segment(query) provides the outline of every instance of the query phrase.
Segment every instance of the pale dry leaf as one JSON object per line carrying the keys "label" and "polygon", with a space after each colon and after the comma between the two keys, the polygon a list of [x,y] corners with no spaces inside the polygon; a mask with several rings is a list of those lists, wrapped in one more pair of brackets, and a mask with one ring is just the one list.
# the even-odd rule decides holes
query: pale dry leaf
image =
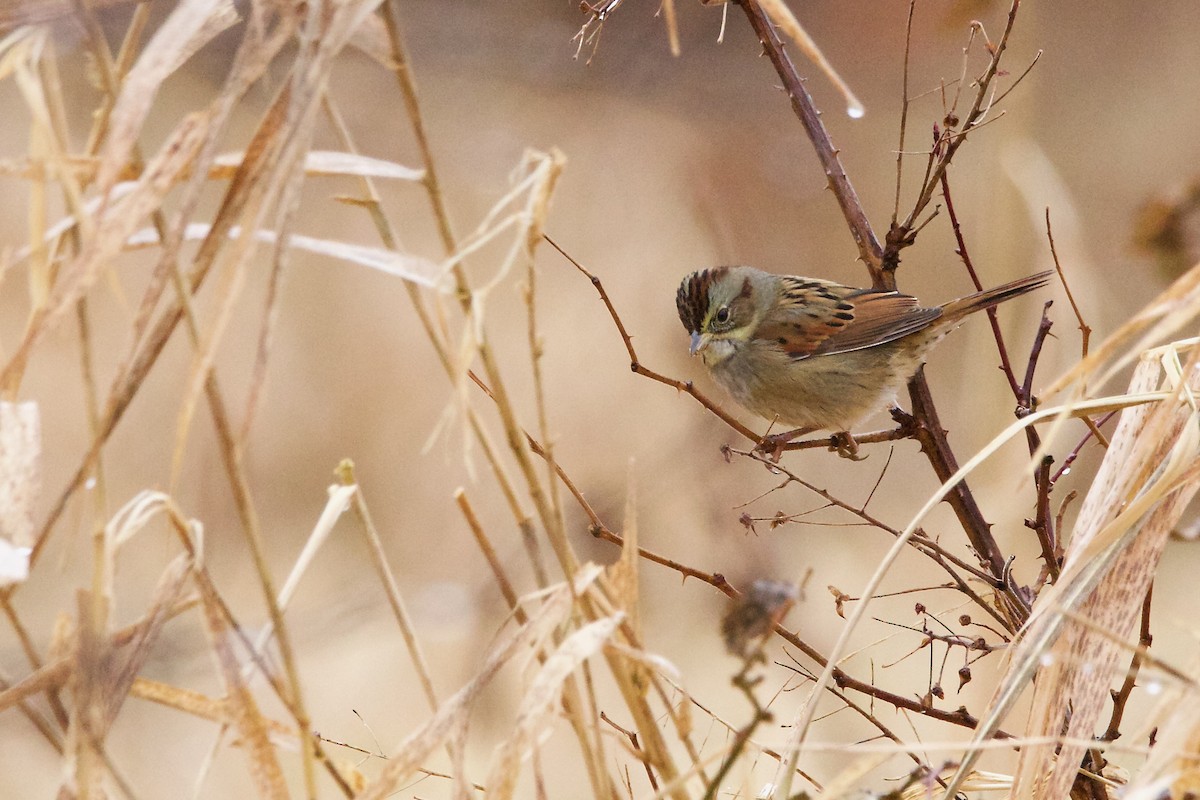
{"label": "pale dry leaf", "polygon": [[[334,527],[344,513],[349,509],[351,501],[358,487],[354,485],[333,485],[328,488],[329,498],[293,567],[278,594],[277,602],[282,612],[286,610],[303,576],[312,564],[318,552],[328,539]],[[263,652],[274,633],[274,629],[269,620],[255,641],[255,649],[259,652]],[[248,663],[247,669],[253,667]]]}
{"label": "pale dry leaf", "polygon": [[394,750],[376,779],[355,800],[385,800],[393,795],[397,787],[417,770],[432,751],[440,747],[461,728],[479,695],[490,683],[503,666],[521,653],[533,650],[571,616],[574,607],[573,598],[600,575],[600,569],[593,564],[580,574],[574,593],[561,583],[536,594],[543,599],[541,605],[530,612],[527,622],[505,636],[491,649],[484,663],[469,683],[440,705],[433,718],[405,738]]}
{"label": "pale dry leaf", "polygon": [[41,487],[41,437],[39,408],[35,402],[14,403],[3,400],[0,404],[0,587],[23,581],[27,577],[30,556],[35,534],[34,509]]}
{"label": "pale dry leaf", "polygon": [[[431,260],[386,249],[297,234],[293,234],[286,239],[289,246],[296,249],[330,257],[385,273],[419,285],[445,292],[449,292],[449,284],[440,266]],[[159,245],[157,233],[153,228],[146,228],[136,232],[128,238],[127,245],[131,250]],[[186,228],[184,235],[186,240],[204,240],[208,235],[212,227],[205,223],[191,223]],[[274,244],[278,239],[277,232],[258,228],[253,235],[260,242]],[[227,235],[232,238],[241,235],[241,226],[232,226]]]}
{"label": "pale dry leaf", "polygon": [[206,582],[198,580],[197,584],[200,589],[205,622],[213,654],[217,661],[224,683],[229,709],[233,716],[234,727],[241,739],[260,797],[276,800],[286,800],[289,796],[286,781],[275,751],[270,742],[270,727],[267,720],[262,714],[252,693],[242,677],[240,664],[233,650],[228,628],[216,597]]}
{"label": "pale dry leaf", "polygon": [[759,0],[760,4],[774,22],[797,46],[806,57],[823,72],[843,96],[847,106],[847,115],[853,118],[860,118],[866,113],[862,104],[842,78],[827,60],[821,50],[803,27],[783,0]]}
{"label": "pale dry leaf", "polygon": [[628,466],[622,550],[620,558],[609,568],[614,599],[620,608],[625,611],[636,639],[641,640],[639,605],[639,566],[641,562],[638,550],[639,544],[637,517],[637,501],[634,465],[632,459]]}
{"label": "pale dry leaf", "polygon": [[181,0],[151,39],[125,78],[111,115],[109,135],[102,158],[98,181],[101,194],[106,194],[124,168],[162,83],[197,51],[223,31],[236,23],[238,17],[231,0]]}
{"label": "pale dry leaf", "polygon": [[[394,162],[341,151],[324,151],[312,150],[305,155],[303,169],[307,176],[342,176],[367,177],[416,182],[423,180],[426,174],[424,170],[411,168]],[[241,165],[244,153],[237,152],[217,155],[209,172],[209,178],[220,179],[232,178]]]}
{"label": "pale dry leaf", "polygon": [[532,750],[542,738],[551,732],[554,714],[558,706],[564,682],[587,659],[599,651],[612,637],[624,618],[624,614],[620,613],[587,624],[572,633],[545,661],[524,692],[513,733],[498,749],[494,756],[487,783],[489,796],[506,800],[512,797],[520,772],[519,763],[531,755]]}
{"label": "pale dry leaf", "polygon": [[355,31],[350,41],[350,46],[361,51],[389,71],[395,69],[395,63],[386,26],[380,15],[371,15]]}
{"label": "pale dry leaf", "polygon": [[152,648],[169,618],[171,610],[183,595],[186,582],[193,568],[191,556],[185,553],[176,557],[165,569],[157,587],[150,608],[132,640],[123,648],[105,661],[103,699],[105,715],[102,720],[93,720],[107,728],[112,725],[129,694],[130,688],[149,656]]}
{"label": "pale dry leaf", "polygon": [[[210,697],[200,692],[164,683],[139,676],[133,681],[129,692],[130,696],[167,707],[198,718],[233,727],[236,721],[228,700]],[[295,749],[297,743],[294,730],[291,726],[268,718],[266,722],[272,741]]]}

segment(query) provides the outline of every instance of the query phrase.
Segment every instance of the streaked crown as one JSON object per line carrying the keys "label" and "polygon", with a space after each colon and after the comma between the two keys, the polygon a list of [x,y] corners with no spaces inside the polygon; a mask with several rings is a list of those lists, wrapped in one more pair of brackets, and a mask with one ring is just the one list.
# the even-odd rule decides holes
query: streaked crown
{"label": "streaked crown", "polygon": [[730,271],[730,267],[722,266],[694,272],[684,278],[679,287],[676,300],[678,313],[685,330],[689,333],[702,331],[710,303],[709,294],[710,287]]}

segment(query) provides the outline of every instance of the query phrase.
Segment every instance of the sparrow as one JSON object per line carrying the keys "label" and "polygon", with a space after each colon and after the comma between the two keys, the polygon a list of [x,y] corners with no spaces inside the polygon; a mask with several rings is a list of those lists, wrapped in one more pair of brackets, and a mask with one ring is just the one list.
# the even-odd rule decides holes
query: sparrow
{"label": "sparrow", "polygon": [[846,432],[868,415],[893,403],[897,390],[915,374],[931,348],[969,315],[1047,285],[1053,272],[1042,272],[937,306],[923,308],[915,297],[889,290],[856,288],[825,280],[772,274],[749,266],[723,266],[695,271],[681,280],[676,299],[680,320],[690,336],[690,354],[700,356],[709,373],[740,405],[762,417],[797,428],[785,435],[788,439],[818,430]]}

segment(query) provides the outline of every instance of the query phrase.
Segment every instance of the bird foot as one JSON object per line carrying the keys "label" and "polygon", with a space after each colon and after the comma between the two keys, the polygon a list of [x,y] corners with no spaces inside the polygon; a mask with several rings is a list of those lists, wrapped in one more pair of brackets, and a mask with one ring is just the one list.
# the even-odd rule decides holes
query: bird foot
{"label": "bird foot", "polygon": [[859,455],[859,447],[857,442],[853,436],[849,431],[842,431],[830,435],[830,451],[836,452],[840,457],[849,459],[855,461],[861,461],[866,459],[867,455]]}
{"label": "bird foot", "polygon": [[812,432],[814,428],[798,428],[793,430],[766,436],[755,446],[752,452],[760,453],[769,457],[772,463],[778,463],[787,444],[799,436]]}

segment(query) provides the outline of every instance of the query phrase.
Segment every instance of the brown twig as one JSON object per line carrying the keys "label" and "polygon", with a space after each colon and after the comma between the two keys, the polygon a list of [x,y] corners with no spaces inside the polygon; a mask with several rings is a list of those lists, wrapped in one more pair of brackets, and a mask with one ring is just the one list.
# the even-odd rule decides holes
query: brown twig
{"label": "brown twig", "polygon": [[573,258],[550,237],[544,235],[545,239],[579,271],[588,278],[596,289],[617,328],[629,357],[631,371],[655,381],[672,387],[691,396],[712,413],[748,440],[758,442],[761,438],[726,412],[717,404],[695,388],[692,382],[674,379],[653,371],[642,365],[632,343],[632,338],[628,333],[620,317],[599,278],[585,268]]}
{"label": "brown twig", "polygon": [[627,738],[632,749],[645,768],[651,788],[657,793],[659,789],[658,782],[651,764],[640,746],[637,732],[624,728],[611,719],[604,711],[600,711],[600,719]]}
{"label": "brown twig", "polygon": [[[1114,418],[1118,412],[1112,410],[1097,422],[1089,425],[1089,429],[1064,460],[1062,466],[1051,478],[1051,485],[1055,484],[1062,477],[1068,473],[1086,443],[1098,432],[1101,427]],[[1107,442],[1100,436],[1102,443],[1107,447]]]}
{"label": "brown twig", "polygon": [[[921,714],[930,718],[973,729],[978,720],[962,707],[951,712],[922,705],[919,700],[884,690],[871,684],[852,677],[840,669],[834,669],[833,679],[839,688],[852,689],[894,706]],[[685,577],[695,577],[712,586],[731,598],[738,598],[743,594],[720,573],[707,573],[639,548],[639,554],[646,559],[675,570]],[[775,633],[824,668],[828,661],[822,654],[780,623],[775,623],[774,628]],[[593,528],[592,534],[618,545],[624,545],[624,538],[606,528]],[[1009,734],[998,731],[995,738],[1010,738]]]}
{"label": "brown twig", "polygon": [[896,170],[896,184],[893,211],[890,225],[895,226],[898,220],[899,208],[902,184],[903,163],[908,111],[910,102],[909,93],[909,64],[912,35],[912,28],[915,10],[916,0],[910,0],[906,24],[901,111],[899,126],[899,142],[897,151]]}
{"label": "brown twig", "polygon": [[[910,538],[910,544],[920,552],[930,558],[948,574],[955,583],[956,588],[1007,629],[1012,630],[1009,621],[999,614],[993,606],[976,593],[964,579],[952,568],[951,563],[994,589],[1002,588],[1001,582],[994,577],[948,552],[924,533]],[[856,507],[840,499],[831,493],[812,484],[786,468],[770,460],[763,454],[754,451],[729,451],[758,461],[769,469],[784,475],[787,483],[794,483],[817,495],[833,505],[856,516],[869,525],[896,537],[902,532],[865,511],[865,505]]]}
{"label": "brown twig", "polygon": [[[907,219],[890,230],[886,238],[888,251],[884,257],[884,263],[894,268],[898,263],[899,251],[912,244],[911,229],[932,198],[933,194],[957,152],[969,133],[982,124],[993,103],[989,99],[993,81],[999,72],[999,65],[1007,46],[1020,4],[1020,0],[1011,0],[1004,31],[997,43],[988,42],[991,58],[983,73],[975,82],[977,91],[972,106],[965,116],[959,119],[954,111],[958,98],[946,118],[947,127],[944,134],[945,148],[931,157],[925,182]],[[966,81],[960,81],[959,89]],[[964,59],[964,76],[966,67]]]}
{"label": "brown twig", "polygon": [[1121,736],[1120,729],[1127,702],[1136,682],[1140,668],[1144,660],[1144,653],[1152,645],[1153,637],[1150,630],[1150,623],[1153,589],[1152,583],[1143,601],[1139,634],[1138,648],[1135,652],[1120,688],[1110,692],[1113,703],[1112,713],[1105,733],[1100,737],[1102,741],[1114,741]]}
{"label": "brown twig", "polygon": [[1055,268],[1076,318],[1081,334],[1081,358],[1086,358],[1088,354],[1090,337],[1092,330],[1085,322],[1082,314],[1070,288],[1058,257],[1052,231],[1050,219],[1050,210],[1047,206],[1045,214],[1047,238]]}
{"label": "brown twig", "polygon": [[1061,569],[1061,553],[1058,547],[1054,522],[1050,512],[1050,492],[1053,487],[1049,470],[1053,464],[1053,457],[1046,455],[1041,461],[1035,475],[1035,485],[1037,493],[1036,514],[1034,519],[1025,521],[1025,525],[1036,533],[1041,550],[1042,560],[1052,580],[1057,582]]}
{"label": "brown twig", "polygon": [[[788,451],[824,448],[833,451],[837,451],[844,446],[843,437],[835,434],[819,439],[809,439],[785,443],[778,447],[778,451]],[[854,443],[858,445],[896,441],[911,438],[912,431],[902,426],[896,428],[853,435]]]}
{"label": "brown twig", "polygon": [[[962,261],[977,292],[984,289],[968,251],[959,221],[957,217],[950,192],[948,177],[944,172],[940,181],[947,212],[956,242],[956,253]],[[992,305],[986,312],[1000,359],[1000,367],[1005,376],[1014,395],[1020,404],[1022,400],[1020,391],[999,324],[997,308]],[[935,150],[941,146],[938,140],[937,125],[934,126]],[[1026,429],[1032,432],[1032,428]]]}
{"label": "brown twig", "polygon": [[738,0],[765,51],[775,68],[790,99],[792,107],[812,143],[859,252],[859,256],[869,270],[875,287],[894,289],[894,276],[887,274],[884,268],[883,249],[870,224],[818,112],[793,63],[785,50],[773,24],[756,0]]}

